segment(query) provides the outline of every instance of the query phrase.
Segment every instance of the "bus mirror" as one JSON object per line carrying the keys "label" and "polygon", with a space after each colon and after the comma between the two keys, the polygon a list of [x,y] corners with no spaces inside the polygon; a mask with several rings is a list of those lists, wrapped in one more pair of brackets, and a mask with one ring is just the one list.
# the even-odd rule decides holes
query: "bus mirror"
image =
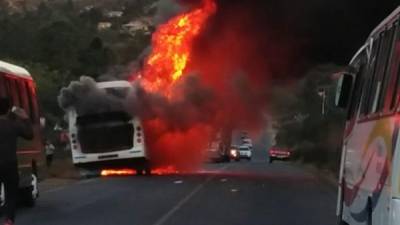
{"label": "bus mirror", "polygon": [[337,107],[342,108],[346,108],[349,102],[350,98],[354,79],[352,74],[347,73],[343,73],[338,81],[338,85],[337,86],[335,103]]}
{"label": "bus mirror", "polygon": [[40,124],[41,128],[45,128],[46,126],[46,119],[44,117],[40,117]]}

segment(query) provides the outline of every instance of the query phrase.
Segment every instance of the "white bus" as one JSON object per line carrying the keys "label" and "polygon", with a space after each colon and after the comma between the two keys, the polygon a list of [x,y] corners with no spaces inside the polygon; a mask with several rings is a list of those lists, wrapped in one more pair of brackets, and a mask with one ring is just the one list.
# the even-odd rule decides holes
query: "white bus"
{"label": "white bus", "polygon": [[400,28],[399,24],[400,14],[400,6],[374,30],[368,38],[366,42],[353,58],[347,71],[343,73],[339,82],[336,102],[338,106],[348,109],[347,119],[343,145],[339,183],[339,189],[337,213],[340,225],[400,225],[400,219],[400,103]]}
{"label": "white bus", "polygon": [[[10,99],[13,106],[16,106],[24,109],[28,114],[32,123],[34,132],[34,139],[29,141],[22,139],[18,140],[18,147],[17,151],[20,180],[19,186],[21,191],[20,195],[28,206],[33,206],[38,196],[38,178],[45,166],[44,164],[43,143],[41,133],[41,119],[40,119],[34,80],[32,78],[29,72],[25,69],[15,65],[1,61],[0,62],[0,97],[5,97]],[[0,190],[0,202],[4,202],[4,193],[3,186]]]}
{"label": "white bus", "polygon": [[[141,122],[138,118],[134,118],[121,107],[117,109],[111,107],[106,111],[79,114],[79,110],[73,108],[67,109],[68,117],[70,142],[73,162],[77,167],[89,170],[117,169],[135,168],[139,174],[151,174],[148,154],[146,150],[143,128]],[[126,81],[114,81],[110,82],[101,82],[97,83],[97,88],[104,91],[108,95],[113,98],[122,102],[127,98],[132,90],[132,85]]]}

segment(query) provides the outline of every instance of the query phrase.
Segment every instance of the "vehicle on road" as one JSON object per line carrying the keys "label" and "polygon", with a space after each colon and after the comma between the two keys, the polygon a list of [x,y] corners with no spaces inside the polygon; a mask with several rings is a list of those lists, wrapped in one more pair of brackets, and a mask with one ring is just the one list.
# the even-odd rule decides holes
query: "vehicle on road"
{"label": "vehicle on road", "polygon": [[268,152],[269,156],[269,163],[271,163],[276,160],[284,161],[285,160],[289,160],[291,156],[292,152],[287,148],[282,148],[274,146],[270,148]]}
{"label": "vehicle on road", "polygon": [[219,141],[218,139],[213,141],[208,145],[207,150],[207,157],[210,162],[214,162],[216,163],[226,161],[226,157],[224,157],[224,147],[220,140]]}
{"label": "vehicle on road", "polygon": [[239,148],[240,158],[245,158],[243,159],[251,160],[252,156],[252,151],[249,146],[245,145],[241,145]]}
{"label": "vehicle on road", "polygon": [[341,161],[337,210],[340,225],[395,225],[400,224],[400,124],[399,116],[400,78],[400,6],[372,32],[366,42],[352,59],[347,70],[342,73],[338,85],[336,100],[336,106],[348,109]]}
{"label": "vehicle on road", "polygon": [[212,140],[207,147],[207,148],[206,152],[208,161],[217,163],[224,162],[229,162],[231,157],[230,152],[231,148],[230,150],[232,135],[232,131],[229,127],[225,127],[218,132],[211,138]]}
{"label": "vehicle on road", "polygon": [[[40,118],[39,109],[36,92],[35,83],[30,73],[25,69],[16,65],[0,61],[0,97],[6,97],[10,99],[13,105],[25,110],[29,116],[33,127],[34,137],[32,140],[19,139],[17,148],[19,179],[20,196],[25,204],[32,207],[39,195],[38,184],[38,180],[43,178],[42,174],[45,168],[43,148],[43,141],[41,133],[43,125],[42,122],[44,118]],[[0,190],[0,202],[4,202],[4,192],[3,186]]]}
{"label": "vehicle on road", "polygon": [[246,136],[247,137],[242,137],[242,144],[240,145],[248,146],[252,151],[253,149],[253,144],[251,138],[250,138]]}
{"label": "vehicle on road", "polygon": [[240,161],[240,154],[239,147],[235,146],[231,146],[230,151],[230,158],[231,160]]}
{"label": "vehicle on road", "polygon": [[[69,132],[72,155],[72,159],[75,166],[88,170],[135,168],[138,174],[150,174],[151,172],[149,157],[146,150],[144,133],[140,119],[133,117],[123,109],[110,107],[110,110],[104,112],[85,114],[80,115],[77,109],[71,108],[67,109],[69,128]],[[105,90],[107,94],[122,101],[127,98],[132,88],[131,83],[124,81],[113,81],[111,82],[100,82],[96,84],[98,89]]]}

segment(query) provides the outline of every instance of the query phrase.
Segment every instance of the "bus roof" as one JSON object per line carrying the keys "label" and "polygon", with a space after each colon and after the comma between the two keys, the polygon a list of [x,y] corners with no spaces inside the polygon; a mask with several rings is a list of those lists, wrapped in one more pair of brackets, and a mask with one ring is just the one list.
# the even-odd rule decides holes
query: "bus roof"
{"label": "bus roof", "polygon": [[400,6],[397,8],[387,17],[372,31],[368,38],[366,42],[358,51],[353,57],[350,62],[351,65],[357,57],[367,48],[370,43],[371,38],[372,38],[381,32],[382,32],[382,30],[386,28],[387,25],[393,22],[400,16]]}
{"label": "bus roof", "polygon": [[33,79],[32,78],[30,74],[27,70],[23,68],[3,61],[0,61],[0,72],[6,73],[7,74],[14,75],[29,79]]}
{"label": "bus roof", "polygon": [[124,87],[132,87],[131,83],[127,81],[111,81],[107,82],[99,82],[97,83],[97,87],[101,89],[111,88]]}
{"label": "bus roof", "polygon": [[381,30],[385,28],[387,24],[388,24],[394,21],[400,14],[400,6],[395,10],[385,19],[376,27],[370,35],[370,37],[372,37],[376,35],[377,33],[381,32]]}
{"label": "bus roof", "polygon": [[361,53],[367,48],[367,44],[365,44],[365,45],[361,47],[353,57],[350,62],[351,65]]}

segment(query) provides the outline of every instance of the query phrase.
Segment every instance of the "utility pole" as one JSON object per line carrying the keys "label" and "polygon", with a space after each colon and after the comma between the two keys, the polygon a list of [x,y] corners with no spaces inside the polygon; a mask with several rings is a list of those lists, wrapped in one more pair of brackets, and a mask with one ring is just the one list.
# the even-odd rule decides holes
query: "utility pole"
{"label": "utility pole", "polygon": [[326,106],[325,108],[326,102],[326,90],[324,88],[320,88],[318,91],[318,95],[322,98],[322,107],[321,111],[323,116],[325,116],[326,112]]}

